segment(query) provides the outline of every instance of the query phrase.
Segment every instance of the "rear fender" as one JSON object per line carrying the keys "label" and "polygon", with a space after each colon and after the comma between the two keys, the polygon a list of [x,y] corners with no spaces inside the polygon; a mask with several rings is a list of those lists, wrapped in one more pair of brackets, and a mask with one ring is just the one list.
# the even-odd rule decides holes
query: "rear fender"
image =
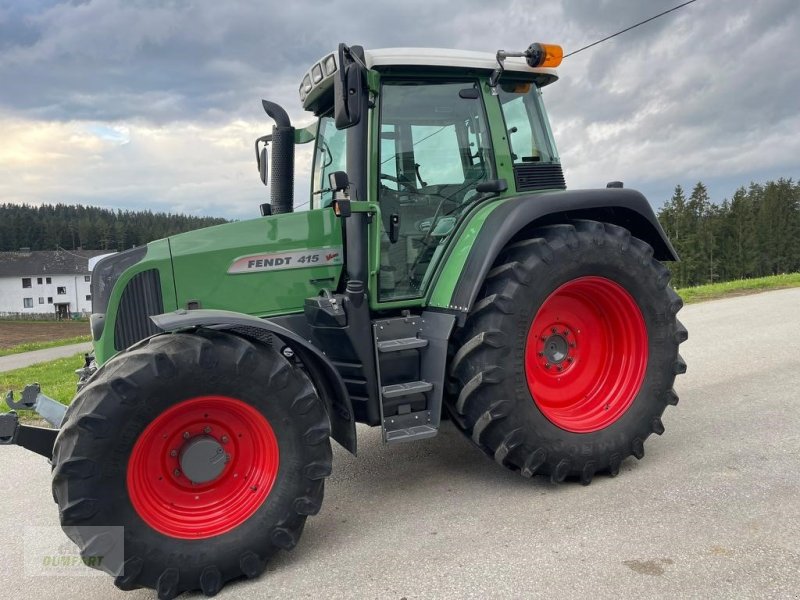
{"label": "rear fender", "polygon": [[513,239],[523,237],[527,231],[539,226],[565,222],[575,219],[591,219],[615,224],[626,228],[636,237],[650,244],[654,250],[654,257],[663,261],[676,261],[678,256],[660,225],[648,201],[640,192],[629,189],[608,188],[604,189],[547,192],[514,197],[497,205],[485,218],[477,234],[456,242],[441,271],[431,297],[430,306],[458,311],[461,324],[471,308],[491,267],[503,248]]}
{"label": "rear fender", "polygon": [[[356,435],[354,413],[345,385],[336,369],[321,351],[295,332],[269,320],[231,311],[204,309],[197,310],[181,310],[151,317],[152,321],[164,331],[173,331],[199,326],[223,330],[234,330],[241,327],[254,328],[276,336],[294,351],[305,367],[321,398],[325,402],[331,422],[332,437],[346,449],[356,455]],[[234,331],[239,335],[248,335],[238,331]]]}

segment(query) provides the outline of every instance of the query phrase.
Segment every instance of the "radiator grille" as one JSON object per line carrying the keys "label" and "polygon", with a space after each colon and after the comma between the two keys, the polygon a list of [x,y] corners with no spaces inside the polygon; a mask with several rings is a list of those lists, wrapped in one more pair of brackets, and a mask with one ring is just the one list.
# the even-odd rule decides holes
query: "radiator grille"
{"label": "radiator grille", "polygon": [[562,169],[560,164],[543,163],[514,164],[514,172],[517,191],[543,190],[546,189],[566,189],[565,182]]}
{"label": "radiator grille", "polygon": [[148,317],[163,313],[163,303],[159,273],[155,268],[137,274],[127,284],[121,298],[116,318],[114,336],[114,342],[116,350],[122,350],[143,339],[160,331]]}

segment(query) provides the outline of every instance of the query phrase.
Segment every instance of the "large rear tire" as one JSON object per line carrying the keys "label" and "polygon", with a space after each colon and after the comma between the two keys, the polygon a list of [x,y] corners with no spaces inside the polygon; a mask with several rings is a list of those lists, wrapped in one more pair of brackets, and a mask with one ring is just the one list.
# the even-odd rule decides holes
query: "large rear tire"
{"label": "large rear tire", "polygon": [[104,364],[80,392],[54,445],[53,488],[64,532],[80,547],[83,556],[122,556],[115,544],[124,544],[124,565],[94,560],[88,562],[111,573],[120,589],[154,588],[160,598],[171,598],[187,590],[199,589],[214,596],[229,579],[259,576],[267,560],[279,549],[291,550],[299,539],[307,516],[319,512],[323,496],[323,484],[331,469],[330,427],[326,412],[307,376],[273,349],[227,333],[200,329],[194,333],[163,334],[142,342]]}
{"label": "large rear tire", "polygon": [[666,406],[679,401],[673,389],[674,376],[687,368],[678,353],[678,345],[687,339],[687,331],[675,317],[683,302],[669,286],[669,270],[653,258],[653,249],[621,227],[592,221],[576,221],[569,224],[542,227],[504,249],[489,274],[463,330],[459,332],[450,371],[455,386],[447,404],[454,422],[475,444],[501,464],[530,478],[534,473],[549,475],[554,482],[573,477],[588,485],[596,472],[618,473],[622,461],[631,454],[642,459],[647,436],[665,432],[661,417]]}

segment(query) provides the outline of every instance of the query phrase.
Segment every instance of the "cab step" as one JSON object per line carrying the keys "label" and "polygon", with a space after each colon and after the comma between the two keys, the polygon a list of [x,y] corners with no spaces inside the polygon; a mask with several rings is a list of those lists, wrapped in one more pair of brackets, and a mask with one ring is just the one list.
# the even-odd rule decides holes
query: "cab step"
{"label": "cab step", "polygon": [[383,398],[388,399],[428,392],[433,389],[433,384],[425,381],[413,381],[411,382],[401,383],[384,386],[381,389]]}
{"label": "cab step", "polygon": [[439,430],[431,425],[414,425],[406,427],[400,427],[396,429],[391,429],[387,427],[386,432],[386,443],[391,444],[401,442],[411,441],[434,437]]}
{"label": "cab step", "polygon": [[410,338],[393,339],[377,342],[378,351],[382,353],[395,352],[406,350],[417,349],[426,347],[429,343],[427,339],[415,337],[408,337]]}

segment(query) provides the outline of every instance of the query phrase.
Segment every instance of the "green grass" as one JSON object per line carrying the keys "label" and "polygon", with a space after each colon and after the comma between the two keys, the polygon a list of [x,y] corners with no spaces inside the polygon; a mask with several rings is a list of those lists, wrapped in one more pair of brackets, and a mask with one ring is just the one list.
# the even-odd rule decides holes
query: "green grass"
{"label": "green grass", "polygon": [[800,273],[792,273],[765,277],[710,284],[676,290],[687,304],[726,297],[743,295],[784,288],[800,287]]}
{"label": "green grass", "polygon": [[63,339],[37,342],[30,342],[21,344],[0,350],[0,357],[20,353],[37,350],[73,344],[91,341],[91,336],[85,335]]}
{"label": "green grass", "polygon": [[[83,355],[79,353],[73,356],[9,371],[0,373],[0,391],[2,400],[0,400],[0,411],[10,410],[5,402],[6,391],[13,390],[18,401],[25,385],[36,382],[40,384],[43,393],[68,406],[76,392],[77,377],[74,371],[84,365]],[[31,411],[21,411],[20,415],[26,419],[36,415]]]}

